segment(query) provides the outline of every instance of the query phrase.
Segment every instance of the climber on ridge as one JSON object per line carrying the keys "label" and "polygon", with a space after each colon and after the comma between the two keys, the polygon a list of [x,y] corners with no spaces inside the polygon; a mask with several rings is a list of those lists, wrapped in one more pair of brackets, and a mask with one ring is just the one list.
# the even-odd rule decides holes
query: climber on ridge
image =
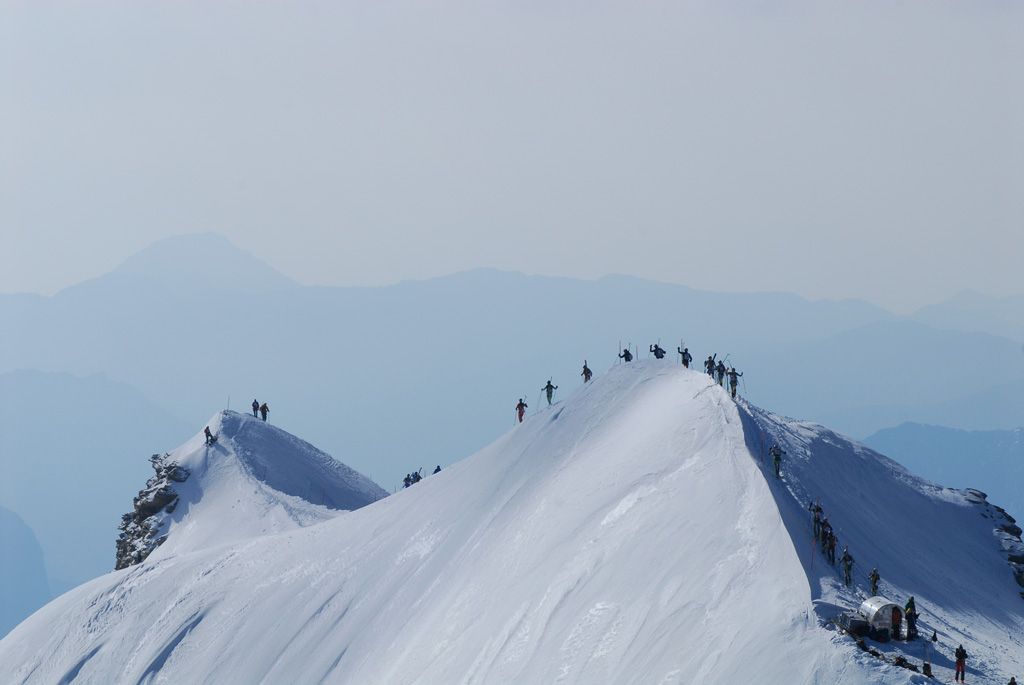
{"label": "climber on ridge", "polygon": [[710,355],[704,363],[704,367],[707,374],[713,378],[715,373],[715,355]]}
{"label": "climber on ridge", "polygon": [[657,343],[649,346],[649,351],[654,354],[656,359],[663,359],[666,353],[665,350],[660,347],[660,344]]}
{"label": "climber on ridge", "polygon": [[582,371],[580,375],[583,376],[584,383],[588,383],[591,379],[593,374],[589,368],[586,360],[585,360]]}
{"label": "climber on ridge", "polygon": [[692,355],[689,353],[688,348],[683,348],[681,349],[677,347],[677,351],[681,356],[683,368],[689,368],[689,364],[693,359]]}
{"label": "climber on ridge", "polygon": [[205,440],[205,445],[210,445],[216,442],[216,437],[211,431],[209,426],[206,426],[204,430]]}
{"label": "climber on ridge", "polygon": [[734,400],[736,398],[738,378],[743,376],[743,374],[739,372],[733,367],[725,373],[729,377],[731,396]]}
{"label": "climber on ridge", "polygon": [[260,406],[259,400],[254,399],[251,406],[253,417],[257,417]]}
{"label": "climber on ridge", "polygon": [[519,423],[522,423],[525,415],[525,412],[528,406],[521,397],[516,406],[516,410]]}
{"label": "climber on ridge", "polygon": [[618,355],[619,358],[624,360],[625,363],[631,362],[633,358],[632,354],[628,348],[624,348],[622,354]]}
{"label": "climber on ridge", "polygon": [[265,402],[260,405],[259,410],[263,421],[266,422],[268,413],[269,413],[269,409],[268,404]]}
{"label": "climber on ridge", "polygon": [[549,406],[552,404],[553,395],[554,391],[559,387],[554,385],[553,386],[551,379],[549,379],[545,386],[541,389],[546,393],[547,402]]}
{"label": "climber on ridge", "polygon": [[719,360],[715,369],[717,376],[717,382],[719,386],[722,386],[725,378],[727,368],[722,360]]}

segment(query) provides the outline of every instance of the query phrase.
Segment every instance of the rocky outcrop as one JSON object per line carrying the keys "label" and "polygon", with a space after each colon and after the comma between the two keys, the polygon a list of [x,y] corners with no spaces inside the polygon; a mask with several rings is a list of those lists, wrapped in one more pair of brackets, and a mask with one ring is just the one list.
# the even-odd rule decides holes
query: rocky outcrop
{"label": "rocky outcrop", "polygon": [[[972,489],[966,489],[965,494],[965,500],[982,507],[982,516],[994,520],[993,532],[1006,556],[1014,578],[1018,585],[1024,588],[1024,543],[1021,538],[1023,531],[1014,518],[1001,507],[989,503],[985,493]],[[1024,599],[1024,590],[1020,594]]]}
{"label": "rocky outcrop", "polygon": [[185,482],[190,475],[189,471],[171,460],[168,454],[153,454],[150,460],[156,474],[148,480],[145,486],[133,500],[133,511],[123,515],[119,528],[120,532],[116,545],[115,569],[122,569],[142,562],[166,539],[165,529],[169,516],[174,510],[179,500],[173,484]]}

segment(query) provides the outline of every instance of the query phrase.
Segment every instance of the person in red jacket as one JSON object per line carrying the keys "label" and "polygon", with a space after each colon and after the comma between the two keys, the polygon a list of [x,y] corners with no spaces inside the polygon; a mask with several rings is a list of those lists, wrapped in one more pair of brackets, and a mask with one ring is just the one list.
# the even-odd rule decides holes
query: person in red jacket
{"label": "person in red jacket", "polygon": [[956,663],[955,676],[955,681],[964,682],[965,672],[965,664],[967,656],[968,656],[962,644],[960,644],[955,652]]}
{"label": "person in red jacket", "polygon": [[524,418],[526,409],[529,406],[522,400],[524,399],[520,398],[516,406],[516,410],[519,423],[522,423]]}

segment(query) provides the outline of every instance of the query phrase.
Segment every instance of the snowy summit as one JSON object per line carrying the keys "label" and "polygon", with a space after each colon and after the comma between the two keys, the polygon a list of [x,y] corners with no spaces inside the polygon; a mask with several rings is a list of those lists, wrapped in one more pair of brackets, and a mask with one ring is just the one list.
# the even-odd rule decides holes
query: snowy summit
{"label": "snowy summit", "polygon": [[[154,524],[166,541],[144,560],[79,587],[41,609],[0,642],[0,683],[687,683],[921,683],[927,678],[894,662],[901,659],[919,668],[926,646],[937,677],[951,679],[953,650],[962,642],[968,658],[968,682],[1001,682],[1024,670],[1024,603],[1012,560],[1021,551],[1018,528],[980,494],[942,488],[915,477],[894,462],[818,426],[794,422],[736,401],[705,375],[654,360],[618,365],[555,406],[528,414],[525,421],[483,451],[393,496],[380,499],[381,491],[296,438],[253,418],[225,412],[210,425],[218,441],[207,448],[201,434],[167,457],[190,475],[172,486],[179,501]],[[854,611],[869,597],[864,577],[872,566],[881,570],[880,594],[900,606],[913,594],[921,616],[917,641],[859,644],[835,625],[844,611]],[[815,543],[809,503],[818,503],[857,562],[850,588]],[[777,479],[768,452],[777,443],[784,451]]]}

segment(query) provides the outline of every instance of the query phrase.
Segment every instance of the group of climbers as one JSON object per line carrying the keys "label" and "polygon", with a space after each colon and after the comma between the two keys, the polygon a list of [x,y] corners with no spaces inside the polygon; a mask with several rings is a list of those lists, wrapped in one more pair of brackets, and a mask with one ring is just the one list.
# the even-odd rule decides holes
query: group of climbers
{"label": "group of climbers", "polygon": [[[709,356],[704,363],[705,372],[720,386],[724,386],[725,379],[729,378],[730,391],[732,398],[736,398],[739,379],[744,375],[734,367],[730,367],[725,364],[725,360],[716,360],[717,354]],[[680,352],[688,356],[688,351],[685,350]],[[688,363],[683,364],[688,367]]]}
{"label": "group of climbers", "polygon": [[[816,543],[820,544],[822,551],[832,566],[836,565],[835,552],[837,545],[837,538],[828,519],[819,503],[811,502],[808,508],[812,515],[812,522],[813,532]],[[913,640],[918,636],[917,625],[918,613],[914,597],[912,595],[906,602],[903,615],[907,625],[906,640]],[[855,561],[847,546],[843,545],[843,555],[838,559],[843,572],[844,585],[851,588],[854,579],[853,572]],[[877,568],[873,568],[867,577],[870,584],[870,596],[874,597],[879,595],[881,576]],[[900,631],[900,625],[894,625],[892,635],[893,639],[898,639]]]}
{"label": "group of climbers", "polygon": [[[820,504],[812,503],[809,507],[813,514],[814,538],[832,567],[837,565],[836,551],[838,546],[838,539]],[[735,400],[739,380],[743,374],[725,364],[726,360],[718,360],[714,353],[704,363],[705,372],[720,386],[724,386],[724,381],[728,377],[731,395]],[[906,603],[903,614],[906,624],[906,640],[913,640],[918,636],[917,625],[918,614],[914,597],[910,596]],[[845,544],[837,564],[842,568],[844,584],[848,587],[853,587],[855,559]],[[786,452],[777,442],[769,450],[776,478],[781,478],[781,458]],[[962,683],[966,653],[962,645],[956,650],[957,678]],[[872,597],[878,594],[881,577],[876,567],[868,576]],[[554,391],[559,388],[549,379],[541,389],[546,395],[548,406],[552,404]],[[685,369],[694,360],[687,347],[679,346],[677,350]],[[658,343],[649,345],[649,352],[658,360],[664,359],[666,352]],[[523,422],[528,405],[521,397],[516,405],[518,423]],[[591,381],[593,374],[586,359],[580,374],[585,385]],[[628,346],[617,357],[627,363],[634,359],[634,355]],[[893,628],[892,639],[899,639],[901,626],[898,622]],[[1016,685],[1015,679],[1011,678],[1009,685]],[[419,482],[418,476],[411,482]]]}
{"label": "group of climbers", "polygon": [[[260,403],[258,400],[254,399],[251,405],[251,409],[254,417],[261,417],[265,423],[269,412],[269,407],[266,402]],[[208,425],[204,429],[205,444],[208,446],[217,442],[218,436],[213,433]]]}
{"label": "group of climbers", "polygon": [[[419,482],[424,478],[421,474],[422,468],[412,473],[407,473],[403,479],[403,488],[407,488]],[[432,473],[435,474],[439,473],[442,469],[438,464]]]}
{"label": "group of climbers", "polygon": [[[814,538],[817,544],[819,544],[823,554],[833,567],[836,563],[835,552],[838,544],[838,540],[832,527],[820,504],[812,502],[808,507],[812,514]],[[849,554],[848,549],[844,547],[843,561],[849,563],[850,572],[852,573],[853,556]]]}
{"label": "group of climbers", "polygon": [[268,403],[264,402],[262,404],[256,399],[254,399],[251,405],[252,412],[254,417],[261,416],[263,421],[266,422],[269,411]]}
{"label": "group of climbers", "polygon": [[[729,379],[730,392],[733,399],[736,399],[739,379],[744,375],[734,367],[727,367],[723,361],[715,362],[717,355],[711,355],[705,363],[705,368],[707,372],[720,386],[724,386],[725,378]],[[554,393],[558,388],[550,378],[540,391],[545,394],[548,406],[552,405]],[[678,346],[677,350],[683,366],[688,369],[694,358],[686,346]],[[522,423],[525,417],[528,406],[524,398],[519,398],[515,406],[517,423]],[[665,349],[661,347],[659,343],[649,344],[649,352],[658,360],[664,359],[667,353]],[[589,383],[593,377],[593,372],[590,368],[587,360],[585,360],[580,375],[583,379],[584,384]],[[625,347],[617,357],[627,363],[633,361],[634,355],[629,347]],[[778,464],[775,472],[778,477]]]}

